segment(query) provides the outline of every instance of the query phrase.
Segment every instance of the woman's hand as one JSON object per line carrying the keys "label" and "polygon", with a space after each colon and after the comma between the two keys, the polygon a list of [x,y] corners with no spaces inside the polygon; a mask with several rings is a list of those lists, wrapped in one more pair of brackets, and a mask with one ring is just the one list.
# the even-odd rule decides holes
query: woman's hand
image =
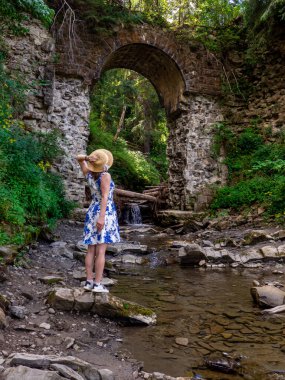
{"label": "woman's hand", "polygon": [[92,163],[96,162],[98,159],[98,157],[96,156],[90,156],[92,157],[88,157],[88,161]]}
{"label": "woman's hand", "polygon": [[101,232],[102,228],[103,229],[105,222],[105,217],[101,216],[100,215],[97,221],[96,226],[98,232]]}
{"label": "woman's hand", "polygon": [[87,155],[77,155],[76,157],[77,161],[81,162],[85,160],[86,156]]}
{"label": "woman's hand", "polygon": [[86,176],[89,170],[86,162],[86,158],[88,158],[88,156],[80,154],[81,155],[77,155],[76,158],[79,164],[84,175],[85,176]]}

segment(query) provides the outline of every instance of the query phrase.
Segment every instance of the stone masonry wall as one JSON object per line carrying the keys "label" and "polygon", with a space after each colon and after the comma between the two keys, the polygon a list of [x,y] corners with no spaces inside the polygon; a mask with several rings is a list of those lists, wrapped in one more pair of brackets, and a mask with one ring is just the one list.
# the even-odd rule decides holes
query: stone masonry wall
{"label": "stone masonry wall", "polygon": [[68,198],[81,203],[84,201],[85,196],[84,179],[77,161],[75,158],[77,154],[85,154],[87,146],[89,134],[89,130],[88,126],[89,122],[90,105],[89,96],[89,88],[83,84],[83,80],[72,78],[56,77],[54,79],[53,102],[48,109],[48,119],[51,129],[56,128],[60,130],[61,136],[61,146],[64,152],[63,156],[55,165],[55,167],[64,179],[65,188]]}
{"label": "stone masonry wall", "polygon": [[212,185],[220,185],[225,183],[227,178],[227,173],[224,166],[219,162],[218,158],[214,156],[213,149],[214,127],[216,123],[223,120],[222,110],[216,97],[193,95],[190,98],[190,109],[188,125],[188,132],[186,135],[187,142],[186,151],[187,162],[184,171],[184,176],[186,181],[185,194],[187,207],[199,211],[207,206],[212,199],[213,192]]}
{"label": "stone masonry wall", "polygon": [[245,63],[245,59],[242,53],[233,52],[228,56],[229,63],[236,74],[238,80],[242,78],[247,81],[249,95],[247,99],[243,101],[238,97],[228,96],[225,100],[225,106],[223,111],[226,120],[234,126],[236,131],[239,126],[242,128],[255,124],[268,136],[268,141],[274,141],[282,135],[285,136],[285,67],[284,63],[285,59],[285,38],[283,33],[275,37],[267,51],[261,56],[256,58],[258,62],[250,73]]}
{"label": "stone masonry wall", "polygon": [[215,97],[194,95],[188,97],[188,104],[187,108],[191,112],[184,113],[170,125],[170,133],[168,149],[167,153],[170,160],[169,174],[170,194],[170,206],[173,208],[178,208],[182,210],[192,210],[199,211],[207,206],[212,198],[213,192],[211,185],[219,185],[226,182],[227,174],[225,167],[220,160],[213,156],[213,152],[212,148],[214,131],[213,127],[215,123],[223,120],[221,109]]}
{"label": "stone masonry wall", "polygon": [[57,128],[60,132],[61,139],[60,144],[65,154],[55,164],[53,168],[63,176],[67,197],[75,201],[83,202],[85,196],[84,183],[80,169],[75,157],[79,153],[85,153],[87,145],[89,133],[88,125],[89,121],[89,88],[84,84],[82,79],[61,76],[57,76],[54,71],[53,64],[55,49],[54,40],[48,31],[35,21],[32,25],[28,25],[29,33],[24,36],[15,37],[5,40],[10,49],[7,64],[8,70],[13,70],[24,76],[28,83],[36,83],[36,93],[33,89],[29,92],[26,110],[22,116],[26,126],[33,131],[47,132]]}

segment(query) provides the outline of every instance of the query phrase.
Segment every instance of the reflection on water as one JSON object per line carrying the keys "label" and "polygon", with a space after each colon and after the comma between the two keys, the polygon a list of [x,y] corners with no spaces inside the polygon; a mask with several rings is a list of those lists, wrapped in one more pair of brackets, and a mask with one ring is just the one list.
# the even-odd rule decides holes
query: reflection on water
{"label": "reflection on water", "polygon": [[[137,266],[133,269],[141,275],[137,276],[119,276],[118,284],[112,289],[112,293],[126,299],[151,307],[157,313],[158,321],[157,326],[138,328],[124,328],[124,339],[123,348],[130,350],[135,358],[144,362],[144,370],[148,372],[158,371],[174,376],[186,376],[191,369],[202,375],[207,379],[250,379],[255,380],[274,379],[266,374],[271,371],[285,371],[285,344],[284,315],[263,316],[258,308],[253,305],[250,293],[250,289],[253,279],[261,279],[260,270],[242,270],[230,269],[216,270],[187,268],[183,269],[176,265],[160,268],[145,268]],[[233,356],[242,355],[242,375],[224,375],[220,373],[205,371],[202,366],[204,357],[214,356],[221,358],[224,352]],[[174,340],[179,337],[189,338],[187,346],[178,345]]]}

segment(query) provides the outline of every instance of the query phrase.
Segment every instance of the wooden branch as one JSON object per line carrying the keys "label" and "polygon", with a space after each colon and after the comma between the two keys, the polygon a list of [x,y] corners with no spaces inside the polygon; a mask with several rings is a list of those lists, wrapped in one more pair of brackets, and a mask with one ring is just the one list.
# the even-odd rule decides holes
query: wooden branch
{"label": "wooden branch", "polygon": [[268,309],[263,310],[262,313],[265,314],[272,314],[279,313],[285,311],[285,305],[282,305],[278,306]]}
{"label": "wooden branch", "polygon": [[115,191],[115,195],[120,197],[125,197],[133,199],[139,199],[146,200],[152,202],[157,202],[157,198],[156,198],[152,196],[140,193],[119,189],[116,188]]}

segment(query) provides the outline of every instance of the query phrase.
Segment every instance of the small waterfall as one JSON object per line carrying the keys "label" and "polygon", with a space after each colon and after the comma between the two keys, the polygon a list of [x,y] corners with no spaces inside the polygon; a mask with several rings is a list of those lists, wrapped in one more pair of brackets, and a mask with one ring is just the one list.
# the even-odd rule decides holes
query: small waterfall
{"label": "small waterfall", "polygon": [[140,208],[138,204],[134,203],[130,203],[125,205],[124,215],[123,222],[127,224],[142,224],[142,220]]}

